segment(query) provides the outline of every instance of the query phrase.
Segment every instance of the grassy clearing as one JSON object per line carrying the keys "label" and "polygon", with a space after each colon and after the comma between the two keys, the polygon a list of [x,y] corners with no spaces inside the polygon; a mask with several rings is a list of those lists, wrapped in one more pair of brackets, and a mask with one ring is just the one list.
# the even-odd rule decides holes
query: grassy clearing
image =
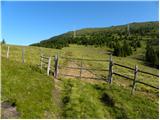
{"label": "grassy clearing", "polygon": [[20,114],[19,118],[56,118],[56,113],[58,109],[55,107],[54,100],[52,95],[53,85],[53,78],[46,76],[43,71],[41,71],[34,66],[29,66],[24,64],[22,65],[21,63],[10,60],[6,60],[8,59],[2,57],[2,102],[5,101],[9,101],[16,104],[17,108],[17,111],[21,113]]}

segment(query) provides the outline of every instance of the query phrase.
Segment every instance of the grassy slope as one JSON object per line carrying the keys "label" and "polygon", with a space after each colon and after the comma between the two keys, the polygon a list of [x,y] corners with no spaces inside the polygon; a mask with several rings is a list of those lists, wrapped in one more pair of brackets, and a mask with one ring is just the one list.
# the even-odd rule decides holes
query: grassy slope
{"label": "grassy slope", "polygon": [[[67,79],[62,82],[61,90],[63,89],[62,99],[66,96],[70,96],[69,102],[64,104],[64,109],[62,109],[62,117],[67,118],[158,118],[158,97],[153,95],[149,96],[146,92],[145,94],[136,91],[136,94],[132,97],[130,94],[130,89],[128,86],[132,83],[127,80],[117,76],[113,76],[113,82],[112,88],[114,89],[109,89],[107,85],[105,90],[99,90],[93,85],[77,81],[70,84]],[[25,47],[25,61],[26,65],[21,66],[21,47],[11,46],[10,49],[10,61],[6,61],[4,57],[2,60],[2,100],[13,99],[17,99],[17,106],[19,111],[22,112],[21,117],[24,118],[43,118],[47,116],[44,114],[47,108],[48,109],[50,117],[55,118],[56,112],[54,105],[54,101],[55,100],[51,101],[52,79],[43,74],[35,67],[29,67],[30,64],[34,66],[39,63],[40,47]],[[81,58],[81,57],[95,59],[107,59],[110,57],[106,54],[103,53],[109,48],[95,48],[91,46],[85,47],[84,46],[70,45],[70,47],[63,48],[62,50],[43,48],[43,53],[52,56],[57,52],[61,56],[69,56]],[[147,66],[140,60],[135,57],[140,56],[143,50],[139,48],[136,55],[124,58],[118,57],[113,57],[113,61],[132,67],[136,64],[138,65],[140,70],[141,69],[158,75],[158,70]],[[114,107],[109,107],[99,100],[99,97],[105,92],[110,95],[115,99],[116,103]],[[139,78],[146,82],[154,85],[158,85],[158,80],[153,77],[139,74]],[[91,63],[85,62],[84,64],[89,67],[98,68],[108,68],[108,64],[104,63],[97,62]],[[118,71],[118,72],[132,76],[134,71],[129,71],[125,69],[118,67],[114,67],[114,70]],[[137,85],[137,90],[143,91],[147,91],[152,93],[156,91],[155,90],[145,86]],[[6,53],[7,46],[2,46],[2,56],[5,57]],[[106,76],[106,72],[97,72],[96,71],[97,75]],[[15,92],[10,92],[10,89],[15,89]],[[30,88],[30,94],[25,90]],[[74,86],[69,92],[68,89],[70,89],[70,86]],[[60,59],[60,63],[64,63],[62,59]],[[14,70],[18,66],[18,72]],[[32,105],[33,103],[33,107],[27,107]],[[4,69],[8,67],[8,70]],[[101,83],[99,83],[99,84],[101,87]],[[45,89],[40,89],[43,87]],[[18,92],[25,91],[21,93]],[[6,73],[3,72],[6,71]]]}
{"label": "grassy slope", "polygon": [[[115,34],[115,32],[119,31],[123,32],[122,31],[126,33],[127,28],[128,24],[124,25],[121,25],[109,27],[93,28],[86,28],[78,30],[76,30],[76,35],[79,36],[85,35],[89,36],[94,33],[98,33],[111,32]],[[131,31],[135,31],[139,30],[141,31],[143,29],[145,33],[145,35],[143,35],[143,38],[147,37],[145,36],[150,37],[148,38],[152,37],[150,35],[148,36],[148,32],[149,34],[153,33],[158,35],[158,25],[159,25],[158,21],[153,21],[155,22],[147,22],[131,23],[129,24],[130,26],[131,35],[133,33],[134,35],[134,32]],[[56,36],[50,38],[46,40],[42,40],[41,42],[47,42],[45,43],[50,44],[50,42],[48,41],[53,41],[58,39],[56,38],[66,37],[66,38],[70,36],[70,37],[73,36],[73,31],[69,31],[69,32]],[[147,29],[150,28],[150,31],[146,31],[146,29]]]}
{"label": "grassy slope", "polygon": [[2,58],[2,101],[5,101],[16,102],[18,112],[20,112],[20,118],[55,118],[56,116],[56,111],[57,111],[55,106],[52,94],[53,84],[53,78],[47,76],[36,67],[22,64],[11,60],[7,60],[6,58]]}
{"label": "grassy slope", "polygon": [[115,85],[110,86],[106,83],[89,84],[89,83],[84,82],[72,79],[66,79],[64,81],[63,100],[64,105],[63,114],[64,118],[124,118],[158,118],[158,104],[155,100],[155,98],[151,98],[141,94],[142,95],[138,94],[133,96],[130,95],[130,91],[121,87],[119,87]]}

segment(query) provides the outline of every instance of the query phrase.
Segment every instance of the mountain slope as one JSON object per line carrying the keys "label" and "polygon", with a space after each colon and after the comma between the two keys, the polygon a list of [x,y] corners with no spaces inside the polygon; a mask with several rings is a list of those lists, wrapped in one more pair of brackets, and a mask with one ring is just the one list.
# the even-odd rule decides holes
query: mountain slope
{"label": "mountain slope", "polygon": [[[40,41],[40,43],[31,44],[34,46],[39,46],[53,48],[60,48],[68,46],[71,43],[83,44],[88,45],[103,45],[108,42],[109,44],[109,41],[113,41],[116,39],[126,39],[128,36],[128,24],[126,25],[114,26],[110,27],[98,28],[88,28],[77,30],[76,31],[76,37],[74,37],[74,35],[73,31],[70,31],[66,33],[56,36],[50,38],[46,40]],[[149,38],[157,38],[158,36],[158,30],[159,22],[143,22],[141,23],[130,23],[129,25],[130,31],[130,35],[133,37],[140,36],[138,37]]]}
{"label": "mountain slope", "polygon": [[[129,56],[133,54],[137,51],[137,48],[142,48],[145,53],[143,53],[143,58],[145,58],[144,61],[149,62],[150,65],[158,68],[159,64],[158,60],[159,56],[159,45],[157,44],[153,46],[155,47],[147,47],[148,42],[149,43],[157,43],[156,41],[160,40],[159,39],[159,22],[143,22],[139,23],[132,23],[125,25],[116,26],[100,28],[87,28],[78,30],[74,32],[72,31],[63,34],[58,36],[52,37],[47,40],[44,40],[39,43],[32,44],[32,46],[37,46],[60,49],[64,47],[68,47],[70,43],[71,44],[76,44],[83,45],[87,46],[87,45],[102,46],[108,47],[112,49],[113,53],[113,55],[123,57]],[[151,60],[148,58],[152,58]],[[152,46],[152,44],[149,45]]]}

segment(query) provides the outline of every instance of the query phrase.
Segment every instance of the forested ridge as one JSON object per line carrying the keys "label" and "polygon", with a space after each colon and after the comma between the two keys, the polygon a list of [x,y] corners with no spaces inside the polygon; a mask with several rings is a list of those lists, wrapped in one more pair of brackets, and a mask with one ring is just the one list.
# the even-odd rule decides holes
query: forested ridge
{"label": "forested ridge", "polygon": [[157,41],[159,40],[159,22],[157,21],[153,21],[155,22],[150,22],[132,23],[124,25],[115,26],[100,28],[87,28],[74,31],[72,31],[56,36],[52,37],[46,40],[43,40],[38,43],[32,44],[32,46],[37,46],[60,49],[64,47],[68,47],[70,43],[71,44],[88,45],[93,45],[96,47],[103,47],[105,46],[113,49],[113,55],[123,57],[125,57],[133,54],[134,50],[135,51],[143,45],[141,44],[145,44],[146,46],[145,60],[151,63],[152,65],[157,67],[159,64],[158,60],[159,56],[159,45]]}

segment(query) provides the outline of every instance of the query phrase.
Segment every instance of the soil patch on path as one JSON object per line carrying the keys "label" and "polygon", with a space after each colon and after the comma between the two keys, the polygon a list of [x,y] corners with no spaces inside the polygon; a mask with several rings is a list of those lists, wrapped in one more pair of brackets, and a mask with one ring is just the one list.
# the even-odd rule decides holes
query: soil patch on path
{"label": "soil patch on path", "polygon": [[11,103],[7,101],[8,102],[2,102],[1,105],[1,118],[4,119],[15,119],[19,118],[20,115],[19,112],[18,113],[16,107],[15,103]]}

